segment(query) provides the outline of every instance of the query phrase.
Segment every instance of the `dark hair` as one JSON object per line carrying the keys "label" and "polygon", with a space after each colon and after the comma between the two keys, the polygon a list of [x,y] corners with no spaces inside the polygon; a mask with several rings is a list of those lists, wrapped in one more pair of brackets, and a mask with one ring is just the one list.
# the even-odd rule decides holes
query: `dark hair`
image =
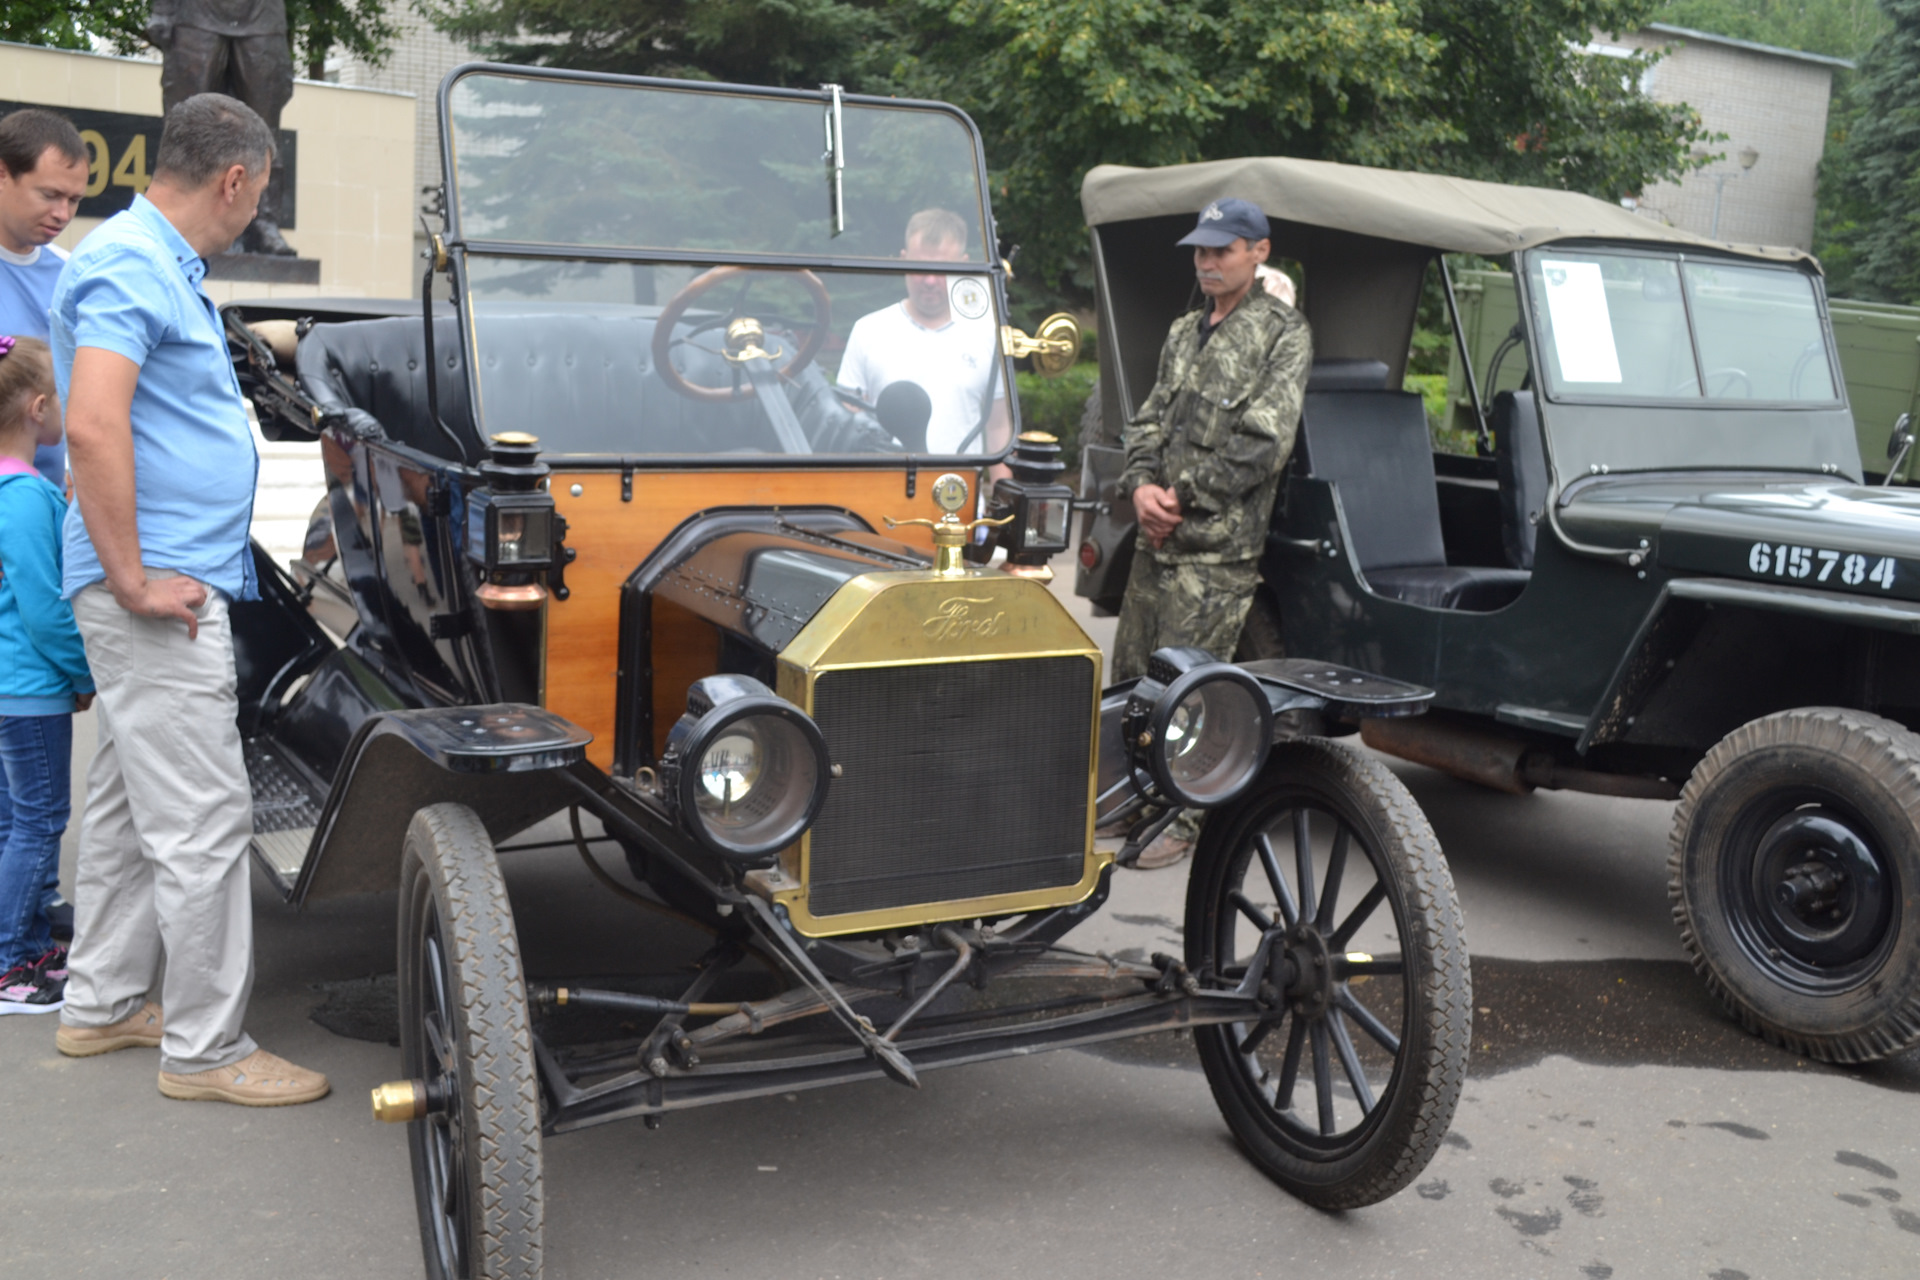
{"label": "dark hair", "polygon": [[20,428],[27,402],[36,395],[56,395],[56,389],[50,350],[45,342],[36,338],[18,337],[9,339],[9,349],[0,356],[0,437],[11,435]]}
{"label": "dark hair", "polygon": [[65,118],[51,111],[37,108],[25,108],[0,117],[0,166],[10,176],[21,176],[33,171],[46,151],[52,147],[69,161],[85,163],[89,158],[87,148],[75,126]]}
{"label": "dark hair", "polygon": [[251,176],[259,173],[276,154],[273,134],[257,113],[237,99],[214,93],[201,93],[178,103],[166,116],[155,162],[154,176],[190,188],[199,188],[238,164]]}

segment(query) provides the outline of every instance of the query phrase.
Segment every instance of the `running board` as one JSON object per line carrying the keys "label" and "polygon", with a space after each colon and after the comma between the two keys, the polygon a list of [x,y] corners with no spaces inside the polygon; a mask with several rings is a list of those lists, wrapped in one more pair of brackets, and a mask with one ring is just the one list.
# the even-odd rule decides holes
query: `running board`
{"label": "running board", "polygon": [[244,741],[243,752],[251,788],[253,833],[249,851],[285,899],[291,899],[321,818],[324,796],[317,796],[300,769],[273,740],[263,737]]}

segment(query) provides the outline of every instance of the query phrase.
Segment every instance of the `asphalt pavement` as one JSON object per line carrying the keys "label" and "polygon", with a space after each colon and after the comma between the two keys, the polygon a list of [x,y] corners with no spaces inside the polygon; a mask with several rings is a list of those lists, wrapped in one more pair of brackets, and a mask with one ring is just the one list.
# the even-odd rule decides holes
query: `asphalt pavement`
{"label": "asphalt pavement", "polygon": [[[1670,804],[1547,793],[1511,798],[1396,763],[1442,837],[1465,911],[1476,985],[1475,1062],[1451,1135],[1417,1185],[1386,1204],[1338,1215],[1311,1210],[1269,1184],[1234,1148],[1186,1040],[1171,1036],[930,1073],[917,1093],[882,1081],[672,1115],[657,1132],[629,1122],[547,1140],[547,1275],[555,1280],[624,1277],[1167,1277],[1665,1278],[1833,1280],[1920,1275],[1920,1052],[1855,1071],[1812,1065],[1740,1033],[1717,1011],[1682,959],[1664,891]],[[367,1090],[400,1072],[392,1045],[393,895],[339,900],[294,913],[256,881],[257,976],[248,1029],[269,1049],[330,1074],[336,1092],[313,1106],[261,1111],[160,1098],[149,1051],[70,1061],[54,1053],[52,1017],[0,1018],[0,1076],[8,1086],[1,1152],[0,1277],[415,1277],[421,1271],[404,1130],[371,1121]],[[535,976],[607,970],[606,957],[688,947],[694,940],[603,893],[566,848],[503,854],[528,967]],[[1086,949],[1177,950],[1186,876],[1180,868],[1118,875],[1110,905],[1068,940]],[[82,717],[77,762],[91,749],[91,717]]]}

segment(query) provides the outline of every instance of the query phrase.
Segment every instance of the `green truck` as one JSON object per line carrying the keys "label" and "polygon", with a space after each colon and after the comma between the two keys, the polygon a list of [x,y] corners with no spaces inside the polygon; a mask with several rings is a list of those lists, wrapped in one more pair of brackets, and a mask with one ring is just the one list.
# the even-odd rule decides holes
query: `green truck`
{"label": "green truck", "polygon": [[[1890,434],[1902,413],[1920,417],[1920,307],[1831,298],[1827,304],[1863,465],[1872,483],[1884,481],[1888,465]],[[1466,270],[1455,275],[1454,289],[1483,399],[1490,404],[1495,392],[1520,388],[1529,371],[1523,346],[1508,343],[1519,315],[1512,274],[1497,270]],[[1442,425],[1469,450],[1475,435],[1472,402],[1456,344],[1449,363],[1447,389],[1450,420]],[[1910,453],[1901,463],[1895,482],[1914,483],[1915,461]]]}

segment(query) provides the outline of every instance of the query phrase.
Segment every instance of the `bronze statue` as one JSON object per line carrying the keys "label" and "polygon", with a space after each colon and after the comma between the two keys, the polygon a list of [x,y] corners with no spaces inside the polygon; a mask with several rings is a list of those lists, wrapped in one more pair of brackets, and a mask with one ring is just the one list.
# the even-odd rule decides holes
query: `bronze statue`
{"label": "bronze statue", "polygon": [[[254,110],[277,134],[281,111],[292,95],[293,69],[284,0],[153,0],[146,35],[164,53],[162,75],[163,113],[194,94],[213,91],[236,98]],[[259,203],[257,216],[235,244],[236,251],[291,256],[296,252],[284,239],[277,224],[287,170],[277,163]]]}

